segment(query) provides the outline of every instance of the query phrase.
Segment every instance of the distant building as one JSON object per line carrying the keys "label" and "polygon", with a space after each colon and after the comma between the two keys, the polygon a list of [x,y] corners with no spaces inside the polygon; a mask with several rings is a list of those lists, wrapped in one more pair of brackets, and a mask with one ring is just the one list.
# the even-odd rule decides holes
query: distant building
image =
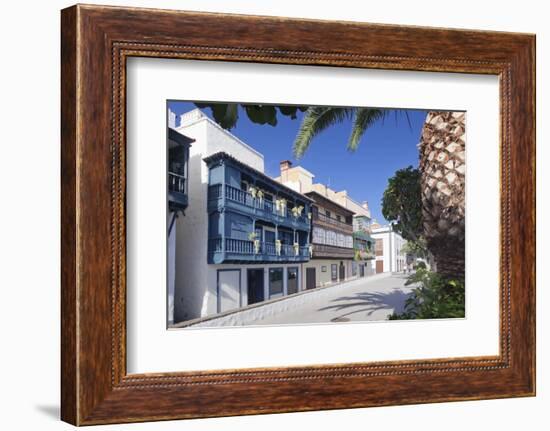
{"label": "distant building", "polygon": [[374,251],[375,255],[375,273],[390,272],[400,272],[404,271],[407,260],[406,254],[401,250],[406,242],[399,233],[395,232],[389,225],[383,226],[376,224],[372,224],[372,237],[375,241]]}

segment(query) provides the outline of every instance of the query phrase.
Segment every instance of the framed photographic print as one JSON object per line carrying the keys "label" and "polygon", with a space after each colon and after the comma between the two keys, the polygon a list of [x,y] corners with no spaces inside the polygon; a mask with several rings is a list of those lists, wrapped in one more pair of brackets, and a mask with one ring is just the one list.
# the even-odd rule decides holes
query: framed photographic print
{"label": "framed photographic print", "polygon": [[80,425],[526,396],[535,394],[535,53],[534,35],[80,5],[62,10],[62,420]]}

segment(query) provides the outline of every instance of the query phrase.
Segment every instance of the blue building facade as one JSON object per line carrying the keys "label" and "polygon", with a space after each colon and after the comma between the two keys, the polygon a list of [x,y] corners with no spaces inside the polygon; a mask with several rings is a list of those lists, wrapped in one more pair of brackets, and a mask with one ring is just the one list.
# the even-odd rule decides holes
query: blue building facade
{"label": "blue building facade", "polygon": [[312,200],[272,179],[263,173],[252,168],[224,152],[219,152],[203,159],[208,167],[208,194],[207,203],[208,225],[208,264],[301,263],[309,261],[310,255],[311,206]]}

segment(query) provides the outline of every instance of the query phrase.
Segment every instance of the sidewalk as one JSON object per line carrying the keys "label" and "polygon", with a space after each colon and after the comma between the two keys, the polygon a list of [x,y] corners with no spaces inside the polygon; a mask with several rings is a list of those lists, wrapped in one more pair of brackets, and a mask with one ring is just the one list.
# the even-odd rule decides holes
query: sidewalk
{"label": "sidewalk", "polygon": [[414,287],[405,285],[407,276],[403,274],[386,274],[356,280],[331,287],[330,293],[324,296],[322,301],[309,304],[294,310],[282,312],[254,323],[258,325],[272,325],[294,323],[294,324],[360,321],[385,320],[394,312],[401,312],[408,296]]}
{"label": "sidewalk", "polygon": [[403,274],[382,273],[341,283],[335,285],[304,291],[294,295],[259,304],[240,310],[192,324],[191,327],[209,327],[232,326],[299,324],[378,320],[386,320],[391,313],[402,311],[406,300],[413,287],[404,286],[407,276]]}

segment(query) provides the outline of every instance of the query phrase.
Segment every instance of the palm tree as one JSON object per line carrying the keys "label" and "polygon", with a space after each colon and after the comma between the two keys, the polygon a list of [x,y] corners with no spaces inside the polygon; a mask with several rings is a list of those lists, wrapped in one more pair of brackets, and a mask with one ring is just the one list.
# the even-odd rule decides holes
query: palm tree
{"label": "palm tree", "polygon": [[437,272],[447,277],[464,280],[465,245],[465,112],[455,112],[430,111],[427,115],[423,128],[419,145],[422,199],[422,213],[424,233],[428,248],[433,255],[437,266]]}
{"label": "palm tree", "polygon": [[[465,143],[463,137],[465,133],[465,114],[461,112],[450,112],[430,111],[423,126],[420,144],[420,160],[423,230],[428,249],[434,258],[438,272],[444,276],[456,279],[464,279],[464,205]],[[356,108],[310,107],[306,111],[294,143],[294,153],[296,158],[300,158],[309,147],[313,138],[328,127],[352,118],[352,129],[347,146],[349,150],[355,150],[368,127],[386,116],[389,111],[375,108]]]}
{"label": "palm tree", "polygon": [[314,107],[309,107],[305,113],[299,130],[294,143],[293,151],[296,158],[302,157],[311,144],[312,139],[324,130],[331,126],[352,118],[352,128],[347,147],[350,151],[356,150],[364,133],[373,124],[387,115],[387,110],[375,108],[358,108],[328,107],[316,106]]}

